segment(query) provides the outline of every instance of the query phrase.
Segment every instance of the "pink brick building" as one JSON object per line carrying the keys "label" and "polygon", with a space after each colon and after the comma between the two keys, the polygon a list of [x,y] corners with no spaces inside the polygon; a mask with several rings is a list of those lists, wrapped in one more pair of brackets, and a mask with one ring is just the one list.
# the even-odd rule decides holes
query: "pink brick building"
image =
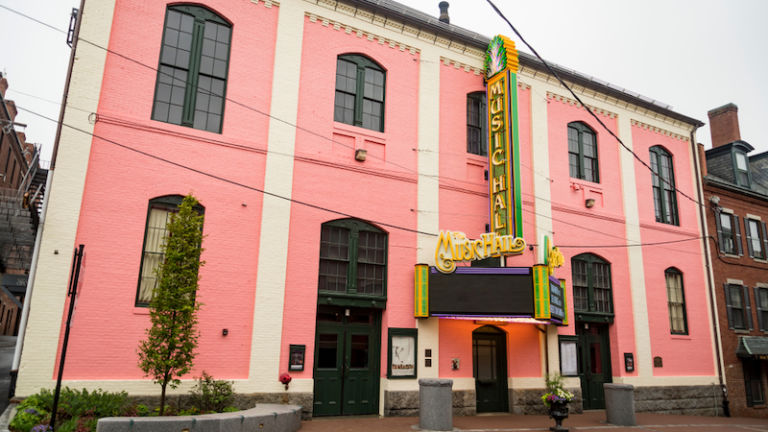
{"label": "pink brick building", "polygon": [[[137,367],[136,348],[149,322],[146,305],[153,288],[152,268],[161,257],[163,220],[184,194],[193,193],[204,208],[204,266],[200,273],[200,342],[195,367],[179,393],[203,372],[235,382],[236,391],[259,400],[293,401],[315,416],[360,414],[411,415],[418,410],[418,378],[453,379],[455,412],[465,414],[487,411],[540,412],[545,374],[560,371],[577,394],[576,409],[603,407],[603,382],[633,384],[637,410],[715,414],[721,398],[700,217],[695,200],[700,191],[695,133],[701,122],[579,73],[557,68],[594,113],[643,161],[658,168],[658,177],[615,141],[531,55],[521,55],[515,90],[522,238],[527,244],[523,253],[479,268],[462,262],[459,273],[443,276],[446,296],[437,291],[439,275],[429,270],[431,312],[416,318],[415,264],[435,265],[440,231],[462,231],[472,240],[489,231],[490,214],[484,57],[489,39],[389,1],[212,0],[186,4],[124,0],[85,1],[69,84],[68,103],[90,112],[66,110],[63,121],[88,133],[65,129],[59,141],[51,194],[16,391],[22,397],[54,383],[72,247],[84,243],[86,254],[64,375],[65,385],[130,391],[134,395],[154,395],[158,391]],[[551,281],[564,280],[565,317],[544,319],[533,314],[535,269],[548,253],[544,239],[560,247],[565,260]],[[287,391],[277,379],[285,371],[294,377]]]}

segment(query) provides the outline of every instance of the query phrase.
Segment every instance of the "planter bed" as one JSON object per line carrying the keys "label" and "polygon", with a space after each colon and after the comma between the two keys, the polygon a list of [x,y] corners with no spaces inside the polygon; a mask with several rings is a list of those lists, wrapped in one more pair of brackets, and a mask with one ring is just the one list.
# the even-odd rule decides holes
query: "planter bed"
{"label": "planter bed", "polygon": [[242,411],[192,416],[160,417],[113,417],[103,418],[98,420],[97,432],[178,432],[182,431],[195,432],[244,432],[248,431],[269,432],[296,432],[301,426],[301,407],[296,405],[258,404],[253,408]]}

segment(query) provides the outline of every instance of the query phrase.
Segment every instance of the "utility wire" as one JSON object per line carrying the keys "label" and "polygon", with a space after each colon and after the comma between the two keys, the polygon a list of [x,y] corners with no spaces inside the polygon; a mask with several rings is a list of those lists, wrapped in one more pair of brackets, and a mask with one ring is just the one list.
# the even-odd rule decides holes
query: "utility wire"
{"label": "utility wire", "polygon": [[623,142],[616,134],[607,127],[604,123],[581,99],[559,75],[538,53],[523,37],[510,21],[506,17],[496,6],[491,0],[486,0],[494,10],[509,26],[519,38],[544,65],[549,72],[556,78],[561,85],[567,89],[570,93],[581,105],[602,127],[607,132],[627,151],[632,154],[635,159],[648,169],[662,181],[668,185],[681,195],[700,206],[705,206],[694,198],[683,192],[674,185],[654,171],[652,167]]}
{"label": "utility wire", "polygon": [[[354,217],[346,213],[290,198],[266,191],[209,173],[136,149],[67,124],[62,124],[67,127],[92,136],[98,139],[167,163],[217,179],[221,181],[239,186],[275,197],[347,217]],[[333,143],[347,147],[351,147],[306,128],[297,125],[230,98],[225,98],[227,101],[275,120]],[[155,72],[162,73],[158,69],[123,54],[90,41],[84,38],[78,37],[79,40]],[[586,109],[586,106],[522,37],[507,19],[501,15],[520,38],[536,55],[547,67],[550,71],[573,95]],[[64,34],[67,32],[49,24],[1,4],[1,8],[33,21],[60,33]],[[620,245],[594,246],[597,247],[632,247],[648,245],[666,244],[692,240],[697,238],[678,240],[667,242],[626,244]],[[650,167],[628,148],[605,125],[593,112],[586,110],[626,149],[632,153],[641,163],[653,171]],[[438,236],[436,234],[376,221],[370,221],[380,225],[431,236]],[[220,140],[205,140],[240,148],[254,149],[248,147]],[[53,122],[57,121],[41,114],[19,107],[20,109]],[[453,178],[420,174],[415,174],[426,177],[447,179],[457,181],[465,181]],[[385,161],[413,173],[416,172],[409,168],[389,161]],[[585,227],[552,218],[553,220],[586,229]],[[532,167],[527,167],[535,173],[549,179],[549,177],[535,171]],[[492,7],[500,14],[502,13],[488,0]],[[535,198],[553,202],[544,198],[531,195]],[[27,94],[26,95],[51,102],[45,99]],[[72,107],[81,111],[88,111],[80,108]],[[678,190],[683,195],[691,199],[682,192]],[[561,246],[565,247],[578,247],[576,246]]]}

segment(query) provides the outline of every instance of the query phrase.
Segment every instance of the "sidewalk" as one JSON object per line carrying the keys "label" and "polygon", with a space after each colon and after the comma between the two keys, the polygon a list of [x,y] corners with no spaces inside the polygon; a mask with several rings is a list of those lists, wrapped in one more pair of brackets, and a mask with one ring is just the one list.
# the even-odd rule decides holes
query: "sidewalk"
{"label": "sidewalk", "polygon": [[[669,415],[641,413],[636,414],[637,427],[616,426],[605,423],[605,411],[597,410],[579,414],[573,414],[563,422],[563,426],[577,432],[618,432],[622,431],[643,432],[755,432],[768,431],[768,419],[736,418]],[[419,417],[351,417],[345,418],[335,417],[333,418],[317,418],[302,422],[301,432],[412,432],[418,430]],[[549,427],[554,425],[554,421],[546,416],[500,414],[462,417],[453,417],[454,431],[471,432],[549,432]]]}

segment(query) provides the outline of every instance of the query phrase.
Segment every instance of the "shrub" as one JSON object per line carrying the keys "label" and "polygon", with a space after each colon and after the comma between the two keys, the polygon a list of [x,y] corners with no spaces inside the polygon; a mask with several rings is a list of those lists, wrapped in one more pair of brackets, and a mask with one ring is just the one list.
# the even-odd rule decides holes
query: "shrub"
{"label": "shrub", "polygon": [[[101,417],[120,416],[128,409],[127,392],[112,393],[100,389],[93,391],[71,389],[67,387],[61,390],[57,415],[57,432],[82,432],[95,431],[97,419]],[[46,432],[50,421],[50,413],[53,407],[54,396],[52,390],[44,389],[38,393],[30,396],[19,404],[16,415],[9,425],[10,429],[16,432]]]}
{"label": "shrub", "polygon": [[204,371],[198,381],[190,392],[190,402],[200,413],[217,412],[222,412],[231,402],[233,398],[233,383],[230,381],[216,380]]}

